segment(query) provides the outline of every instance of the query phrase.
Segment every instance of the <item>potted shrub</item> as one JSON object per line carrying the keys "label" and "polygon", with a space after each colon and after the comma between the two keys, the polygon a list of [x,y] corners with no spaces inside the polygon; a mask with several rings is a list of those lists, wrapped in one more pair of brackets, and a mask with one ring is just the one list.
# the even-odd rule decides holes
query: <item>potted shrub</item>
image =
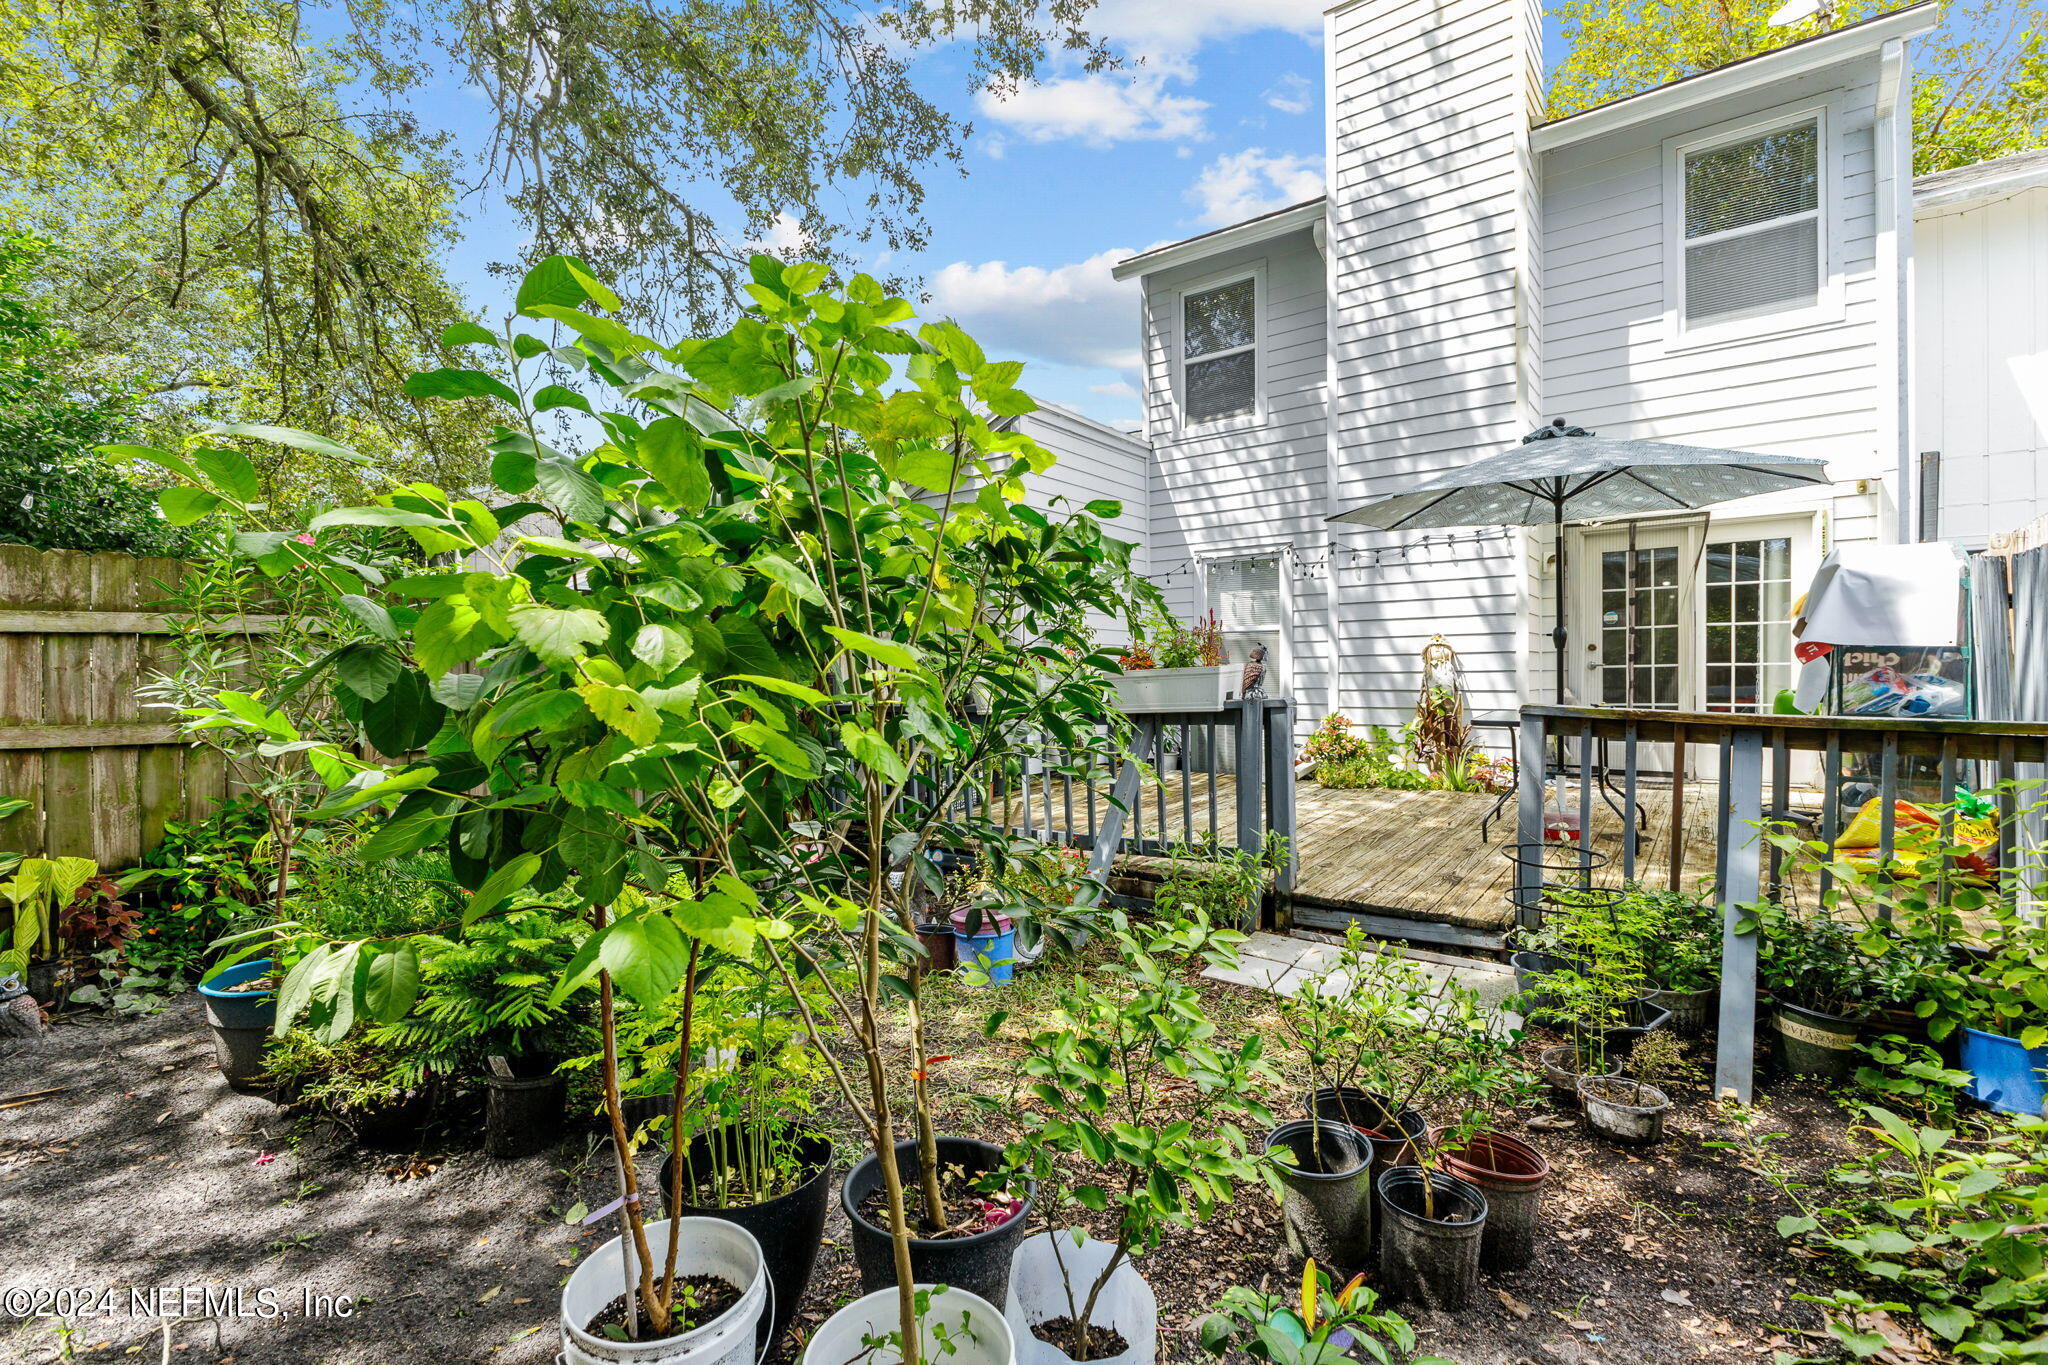
{"label": "potted shrub", "polygon": [[1577,1090],[1590,1129],[1612,1140],[1630,1144],[1647,1145],[1659,1141],[1671,1102],[1666,1092],[1651,1082],[1661,1080],[1673,1072],[1679,1059],[1679,1047],[1673,1035],[1658,1032],[1643,1039],[1631,1052],[1627,1076],[1581,1076]]}
{"label": "potted shrub", "polygon": [[1437,1310],[1453,1311],[1466,1305],[1477,1285],[1480,1249],[1488,1210],[1486,1197],[1469,1182],[1428,1165],[1401,1165],[1382,1172],[1376,1182],[1379,1227],[1378,1270],[1383,1291],[1392,1299],[1419,1301]]}
{"label": "potted shrub", "polygon": [[1221,628],[1213,613],[1193,626],[1182,626],[1161,608],[1144,621],[1137,640],[1118,658],[1122,673],[1113,680],[1118,707],[1128,714],[1143,714],[1220,711],[1229,699],[1238,681],[1225,660]]}
{"label": "potted shrub", "polygon": [[272,958],[264,957],[233,963],[211,973],[199,983],[197,990],[204,1004],[207,1022],[213,1038],[217,1066],[231,1087],[241,1088],[260,1084],[266,1073],[265,1051],[275,1025],[277,972]]}
{"label": "potted shrub", "polygon": [[[682,1310],[668,1265],[694,1225],[672,1219],[665,1252],[651,1246],[623,1101],[617,1011],[622,998],[648,1007],[673,993],[701,949],[758,954],[789,989],[822,1056],[833,1028],[854,1044],[830,1080],[870,1148],[881,1223],[855,1222],[856,1246],[880,1235],[901,1323],[915,1328],[913,1242],[955,1229],[974,1200],[975,1154],[936,1132],[910,889],[937,881],[936,850],[1004,837],[978,792],[1019,780],[1014,734],[1074,735],[1056,770],[1083,774],[1119,760],[1128,742],[1086,620],[1158,601],[1092,510],[1043,513],[1019,500],[958,490],[1020,487],[1051,460],[1028,436],[990,423],[1032,409],[1013,363],[992,361],[953,323],[914,324],[910,305],[864,275],[826,291],[827,266],[754,258],[747,314],[723,334],[663,345],[610,318],[621,302],[579,263],[556,256],[529,271],[504,332],[458,324],[447,340],[483,365],[418,374],[407,387],[416,398],[486,403],[498,419],[485,498],[394,480],[372,501],[299,521],[258,503],[245,441],[279,441],[358,465],[362,458],[324,437],[267,428],[223,428],[202,460],[148,450],[181,486],[164,494],[181,519],[214,518],[248,572],[324,594],[335,608],[312,671],[356,744],[305,731],[261,697],[219,690],[185,713],[296,757],[326,790],[307,820],[361,822],[370,863],[446,848],[466,930],[530,891],[564,901],[589,929],[551,998],[595,990],[602,1092],[633,1284],[626,1330],[641,1346],[662,1341]],[[420,949],[414,932],[334,935],[287,968],[278,1019],[339,1037],[352,1022],[397,1023],[416,1004]],[[596,411],[604,442],[577,454],[542,439],[543,413],[564,403]],[[353,551],[390,537],[411,540],[407,571],[382,575]],[[581,371],[586,394],[544,382],[555,364]],[[797,977],[824,984],[824,1009],[807,1008]],[[900,1331],[905,1365],[917,1365],[923,1338]],[[542,519],[560,534],[505,535]]]}
{"label": "potted shrub", "polygon": [[1868,1020],[1907,989],[1899,979],[1903,957],[1876,957],[1859,942],[1863,928],[1827,910],[1805,911],[1764,901],[1750,908],[1744,928],[1760,929],[1759,982],[1772,996],[1771,1024],[1776,1061],[1789,1073],[1838,1082],[1850,1080],[1861,1060],[1857,1042]]}
{"label": "potted shrub", "polygon": [[12,908],[12,923],[8,943],[0,953],[0,976],[17,975],[24,977],[31,996],[56,1009],[71,980],[69,965],[58,955],[60,918],[82,890],[100,871],[92,859],[73,857],[24,857],[15,862],[7,880],[0,883],[0,895]]}
{"label": "potted shrub", "polygon": [[1642,938],[1648,1006],[1670,1010],[1672,1029],[1695,1036],[1713,1027],[1718,1010],[1723,916],[1709,893],[1630,887],[1626,897],[1627,915],[1645,921]]}
{"label": "potted shrub", "polygon": [[[1079,1208],[1111,1216],[1115,1235],[1099,1244],[1062,1229],[1042,1234],[1019,1247],[1005,1311],[1022,1353],[1049,1363],[1122,1360],[1145,1365],[1156,1353],[1156,1304],[1132,1262],[1158,1246],[1167,1228],[1198,1226],[1230,1198],[1233,1183],[1256,1174],[1235,1121],[1271,1118],[1254,1097],[1255,1085],[1268,1077],[1254,1040],[1239,1050],[1219,1049],[1187,970],[1192,963],[1230,963],[1240,935],[1215,929],[1205,918],[1135,926],[1119,911],[1111,915],[1113,985],[1076,977],[1062,990],[1048,1027],[1030,1038],[1020,1071],[1040,1111],[1028,1137],[1007,1149],[1012,1179],[1034,1181],[1053,1213]],[[1186,1097],[1169,1091],[1172,1081],[1191,1085],[1198,1097],[1198,1119],[1184,1119]],[[983,1102],[992,1112],[1015,1114],[1018,1098]],[[988,1021],[993,1032],[1006,1018],[999,1012]]]}
{"label": "potted shrub", "polygon": [[1569,1041],[1545,1049],[1538,1055],[1546,1081],[1559,1096],[1576,1103],[1580,1078],[1616,1075],[1626,1059],[1627,1050],[1644,1030],[1635,1020],[1641,1019],[1643,984],[1638,961],[1625,956],[1591,960],[1582,970],[1556,972],[1545,978],[1544,990],[1551,1003],[1550,1025],[1566,1035]]}
{"label": "potted shrub", "polygon": [[1299,1295],[1290,1299],[1242,1287],[1230,1288],[1197,1327],[1197,1341],[1203,1351],[1225,1359],[1237,1351],[1270,1365],[1341,1365],[1361,1359],[1354,1351],[1381,1362],[1406,1361],[1410,1365],[1451,1365],[1435,1355],[1411,1356],[1415,1343],[1414,1329],[1397,1313],[1381,1310],[1378,1296],[1359,1274],[1338,1290],[1315,1260],[1305,1261]]}
{"label": "potted shrub", "polygon": [[838,1365],[866,1361],[887,1365],[920,1359],[945,1360],[950,1365],[1014,1365],[1018,1359],[1014,1334],[1003,1314],[977,1295],[950,1286],[920,1285],[913,1288],[907,1335],[894,1289],[871,1293],[838,1310],[813,1332],[802,1357],[804,1365]]}
{"label": "potted shrub", "polygon": [[718,1219],[675,1219],[649,1223],[644,1230],[648,1245],[676,1247],[665,1274],[676,1288],[657,1354],[651,1353],[633,1324],[635,1289],[646,1273],[638,1261],[637,1240],[618,1236],[606,1242],[576,1266],[563,1288],[560,1315],[564,1359],[572,1365],[658,1360],[664,1365],[744,1365],[757,1358],[756,1344],[769,1293],[767,1271],[759,1245],[743,1227]]}

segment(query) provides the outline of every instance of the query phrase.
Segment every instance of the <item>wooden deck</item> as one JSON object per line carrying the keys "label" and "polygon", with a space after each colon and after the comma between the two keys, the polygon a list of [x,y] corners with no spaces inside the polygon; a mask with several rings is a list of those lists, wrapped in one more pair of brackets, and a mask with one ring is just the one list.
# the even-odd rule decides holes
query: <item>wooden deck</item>
{"label": "wooden deck", "polygon": [[[1331,929],[1358,920],[1375,932],[1466,946],[1491,946],[1515,920],[1508,896],[1516,870],[1503,851],[1516,837],[1513,798],[1481,839],[1480,824],[1497,798],[1480,793],[1375,789],[1335,790],[1307,781],[1298,785],[1295,903],[1300,924]],[[1210,829],[1210,780],[1206,774],[1168,773],[1162,786],[1147,787],[1125,833],[1169,844],[1200,838]],[[1680,883],[1690,889],[1713,873],[1716,785],[1695,781],[1686,788]],[[1648,826],[1637,836],[1636,879],[1661,888],[1669,880],[1671,789],[1644,785],[1638,792]],[[1623,880],[1622,821],[1616,812],[1595,796],[1592,847],[1609,855],[1609,865],[1595,874],[1596,884],[1613,885]],[[1235,810],[1234,780],[1227,775],[1216,778],[1213,807],[1224,842],[1230,842]],[[1038,828],[1067,829],[1064,800],[1036,806]],[[1118,865],[1127,876],[1157,872],[1164,858],[1127,856]],[[1085,792],[1076,784],[1074,827],[1086,830]]]}

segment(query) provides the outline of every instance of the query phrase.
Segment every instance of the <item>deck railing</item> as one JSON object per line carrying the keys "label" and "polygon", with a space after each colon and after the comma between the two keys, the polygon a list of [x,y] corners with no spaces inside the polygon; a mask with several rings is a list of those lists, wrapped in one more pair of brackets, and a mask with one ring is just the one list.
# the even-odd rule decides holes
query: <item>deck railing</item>
{"label": "deck railing", "polygon": [[1018,736],[1010,743],[1006,760],[981,787],[961,789],[950,813],[992,822],[1009,834],[1089,851],[1089,877],[1104,883],[1120,855],[1160,856],[1211,837],[1220,847],[1266,852],[1269,834],[1286,840],[1263,919],[1268,924],[1287,922],[1296,866],[1293,706],[1286,698],[1230,701],[1213,711],[1134,715],[1128,752],[1106,762],[1101,753],[1047,742],[1043,736]]}
{"label": "deck railing", "polygon": [[[2015,787],[2048,773],[2048,723],[1921,721],[1525,706],[1519,738],[1518,839],[1527,848],[1545,841],[1547,790],[1554,781],[1575,798],[1578,829],[1577,870],[1590,882],[1594,869],[1593,831],[1596,807],[1614,797],[1622,811],[1621,877],[1680,884],[1688,759],[1704,749],[1715,757],[1714,885],[1724,924],[1715,1092],[1747,1103],[1752,1095],[1758,944],[1753,933],[1737,933],[1741,907],[1780,893],[1783,851],[1761,838],[1765,821],[1799,817],[1815,838],[1832,846],[1855,809],[1874,796],[1879,802],[1879,862],[1889,862],[1894,849],[1896,802],[1903,794],[1942,805],[1943,844],[1952,843],[1955,795],[1963,787],[1992,794],[1996,804],[1998,868],[2013,886],[2025,886],[2034,869],[2021,855],[2048,845],[2037,797],[2023,798]],[[1658,755],[1674,786],[1666,869],[1639,868],[1636,799],[1650,745],[1670,746]],[[1514,899],[1524,928],[1541,924],[1544,868],[1536,858],[1519,861]],[[1825,898],[1831,875],[1823,868],[1818,887]],[[1568,868],[1575,858],[1569,850],[1556,857]]]}

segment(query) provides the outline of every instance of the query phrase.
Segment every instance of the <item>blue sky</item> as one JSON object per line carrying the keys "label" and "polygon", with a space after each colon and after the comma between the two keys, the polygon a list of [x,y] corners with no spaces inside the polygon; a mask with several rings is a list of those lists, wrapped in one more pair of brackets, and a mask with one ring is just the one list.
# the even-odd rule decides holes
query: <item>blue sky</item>
{"label": "blue sky", "polygon": [[[927,313],[956,317],[994,355],[1026,360],[1029,391],[1122,427],[1138,421],[1138,305],[1135,285],[1112,282],[1109,267],[1124,256],[1321,193],[1323,152],[1322,0],[1102,0],[1090,25],[1125,57],[1123,69],[1099,73],[1057,67],[1005,102],[969,89],[960,53],[941,50],[918,62],[919,88],[973,125],[960,171],[936,166],[926,180],[931,245],[918,259],[879,259],[873,264],[924,284]],[[496,205],[472,201],[465,245],[454,271],[485,317],[509,311],[508,289],[484,273],[483,262],[519,255],[518,225]],[[478,107],[466,92],[449,89],[421,112],[454,117]],[[1545,37],[1554,61],[1558,46],[1553,32]]]}

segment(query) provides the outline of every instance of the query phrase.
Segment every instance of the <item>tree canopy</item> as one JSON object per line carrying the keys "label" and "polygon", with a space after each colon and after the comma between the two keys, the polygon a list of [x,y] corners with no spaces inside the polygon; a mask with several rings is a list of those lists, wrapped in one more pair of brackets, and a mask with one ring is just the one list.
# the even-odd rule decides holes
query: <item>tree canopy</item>
{"label": "tree canopy", "polygon": [[[1914,44],[1915,173],[1925,175],[2048,144],[2048,4],[2041,0],[1950,0],[1941,27]],[[1548,11],[1562,26],[1568,54],[1553,72],[1548,101],[1548,116],[1559,117],[1681,77],[1789,44],[1822,31],[1815,21],[1776,28],[1766,22],[1783,0],[1558,0]],[[1834,22],[1836,27],[1900,7],[1891,0],[1836,0]]]}

